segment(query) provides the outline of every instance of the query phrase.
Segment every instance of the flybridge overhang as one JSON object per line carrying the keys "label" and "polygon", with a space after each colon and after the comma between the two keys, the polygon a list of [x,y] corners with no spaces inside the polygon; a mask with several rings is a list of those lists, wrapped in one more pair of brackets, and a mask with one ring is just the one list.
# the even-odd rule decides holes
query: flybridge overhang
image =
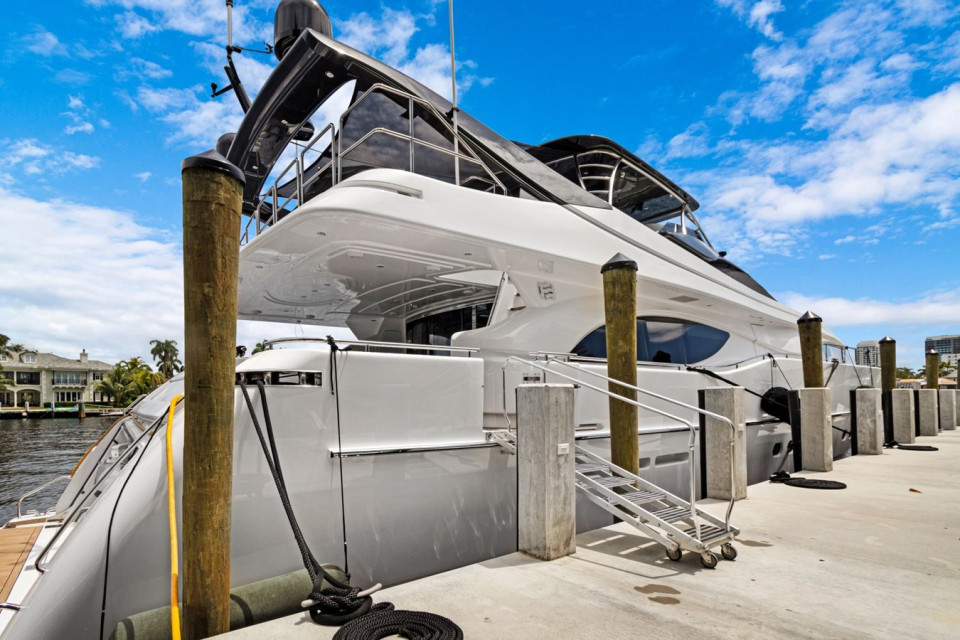
{"label": "flybridge overhang", "polygon": [[[263,186],[282,153],[321,105],[339,89],[354,80],[354,99],[376,85],[383,85],[424,101],[449,120],[452,116],[452,104],[429,88],[372,58],[308,28],[289,48],[261,89],[234,136],[226,156],[245,173],[244,214],[257,215]],[[523,191],[537,199],[557,203],[609,209],[608,203],[571,183],[515,144],[503,138],[467,114],[458,112],[458,134],[468,142],[482,164],[511,192]],[[406,104],[406,98],[396,98],[396,104]]]}
{"label": "flybridge overhang", "polygon": [[523,149],[571,181],[617,208],[627,212],[641,222],[654,223],[670,218],[683,209],[690,213],[699,209],[699,203],[689,194],[647,163],[611,139],[597,135],[579,135],[561,138],[535,146],[520,144]]}

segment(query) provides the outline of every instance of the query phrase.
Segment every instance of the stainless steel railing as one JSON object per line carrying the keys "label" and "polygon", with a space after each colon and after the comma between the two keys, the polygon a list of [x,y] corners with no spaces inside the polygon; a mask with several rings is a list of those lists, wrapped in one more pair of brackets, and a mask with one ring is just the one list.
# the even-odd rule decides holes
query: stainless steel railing
{"label": "stainless steel railing", "polygon": [[[260,195],[257,206],[241,233],[240,245],[245,245],[264,230],[277,223],[286,206],[294,202],[297,208],[303,204],[306,188],[329,171],[331,184],[335,185],[343,180],[343,160],[375,136],[388,136],[409,143],[408,170],[416,174],[416,149],[418,145],[433,152],[453,158],[457,185],[477,184],[485,190],[505,194],[507,190],[503,184],[484,164],[468,142],[464,140],[459,130],[448,123],[444,115],[431,102],[378,82],[366,90],[341,114],[337,127],[330,123],[313,136],[310,140],[278,174],[269,187]],[[408,132],[400,132],[383,127],[375,127],[361,136],[344,150],[342,132],[347,117],[374,93],[387,94],[407,100],[409,125]],[[418,137],[415,128],[417,107],[430,113],[452,139],[454,149],[448,149]],[[310,165],[307,159],[307,152],[320,153],[313,148],[329,136],[330,160],[317,168],[308,176],[304,175]],[[484,175],[469,175],[460,180],[460,165],[461,161],[477,167]],[[293,181],[294,190],[283,198],[279,190],[285,179]]]}
{"label": "stainless steel railing", "polygon": [[[546,364],[542,364],[514,356],[510,356],[503,362],[502,371],[512,361],[539,369],[547,373],[561,377],[583,387],[591,389],[616,400],[641,408],[685,425],[690,435],[688,444],[690,465],[690,503],[691,515],[697,527],[697,537],[700,537],[699,524],[695,517],[696,493],[695,453],[696,433],[698,426],[689,421],[660,409],[623,396],[552,369]],[[725,528],[730,531],[730,518],[735,499],[735,494],[733,484],[735,476],[735,465],[734,452],[736,425],[729,418],[660,394],[632,385],[627,384],[604,375],[552,358],[548,363],[556,363],[620,386],[689,410],[701,415],[715,419],[729,426],[731,431],[729,444],[730,450],[730,498],[725,517]],[[506,398],[504,394],[504,416],[509,427],[509,419],[506,409]]]}
{"label": "stainless steel railing", "polygon": [[17,504],[17,516],[18,518],[22,517],[22,504],[25,499],[40,492],[49,487],[57,483],[65,480],[69,481],[72,477],[69,475],[63,475],[57,477],[30,491],[21,496]]}

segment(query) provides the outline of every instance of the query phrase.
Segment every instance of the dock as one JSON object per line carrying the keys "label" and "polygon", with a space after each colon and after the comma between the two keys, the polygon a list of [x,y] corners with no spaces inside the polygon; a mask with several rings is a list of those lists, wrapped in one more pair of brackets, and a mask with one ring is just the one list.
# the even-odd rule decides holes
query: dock
{"label": "dock", "polygon": [[[375,602],[390,601],[399,609],[426,610],[450,618],[462,628],[466,638],[624,638],[647,637],[684,640],[691,638],[960,638],[960,431],[945,431],[934,437],[918,438],[918,443],[939,447],[936,452],[885,449],[882,455],[849,457],[835,462],[833,472],[803,472],[795,475],[846,482],[846,490],[816,490],[766,483],[750,486],[748,500],[737,502],[732,522],[742,529],[736,561],[721,561],[716,570],[703,569],[697,556],[686,554],[678,563],[667,560],[661,547],[622,523],[578,535],[576,554],[547,563],[516,553],[386,589],[374,595]],[[338,628],[314,625],[306,614],[297,614],[220,636],[230,640],[331,639]],[[699,504],[721,516],[727,503],[708,500]]]}

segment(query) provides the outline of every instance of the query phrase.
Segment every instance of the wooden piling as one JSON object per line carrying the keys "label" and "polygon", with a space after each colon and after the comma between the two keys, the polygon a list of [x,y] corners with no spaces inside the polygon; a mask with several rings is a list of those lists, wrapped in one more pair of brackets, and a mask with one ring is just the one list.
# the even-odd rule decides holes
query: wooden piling
{"label": "wooden piling", "polygon": [[237,292],[243,173],[214,150],[184,160],[182,166],[183,200],[185,419],[183,462],[183,639],[198,640],[230,631],[230,539]]}
{"label": "wooden piling", "polygon": [[[633,386],[637,386],[637,340],[636,321],[637,263],[620,252],[602,266],[606,331],[606,348],[608,377]],[[610,396],[609,407],[611,438],[611,462],[636,475],[639,471],[638,422],[638,407]],[[610,381],[609,391],[636,402],[636,392]]]}
{"label": "wooden piling", "polygon": [[885,336],[879,342],[879,354],[881,373],[882,406],[884,425],[884,442],[892,442],[894,438],[892,392],[896,387],[896,340],[889,336]]}
{"label": "wooden piling", "polygon": [[939,355],[936,349],[931,348],[925,355],[925,367],[926,389],[931,390],[939,390]]}
{"label": "wooden piling", "polygon": [[822,319],[811,311],[807,312],[797,320],[800,342],[804,388],[820,388],[824,386],[822,331]]}

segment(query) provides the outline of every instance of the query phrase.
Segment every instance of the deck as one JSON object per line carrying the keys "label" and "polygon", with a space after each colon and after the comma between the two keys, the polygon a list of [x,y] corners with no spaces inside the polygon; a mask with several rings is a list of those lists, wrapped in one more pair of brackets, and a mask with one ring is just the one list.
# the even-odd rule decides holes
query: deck
{"label": "deck", "polygon": [[[846,491],[819,491],[765,483],[749,487],[749,499],[736,504],[732,522],[742,528],[736,562],[721,561],[716,570],[704,570],[696,556],[686,555],[679,563],[666,560],[661,547],[621,524],[579,535],[576,554],[548,563],[518,553],[386,589],[373,600],[394,602],[397,608],[432,611],[459,623],[467,638],[635,638],[641,636],[681,640],[692,638],[960,638],[960,613],[956,607],[960,587],[960,429],[917,440],[940,448],[937,452],[886,450],[880,456],[858,456],[837,461],[832,472],[801,474],[848,483]],[[228,640],[330,639],[338,629],[314,625],[306,615],[298,614],[227,634]],[[704,508],[721,515],[726,503],[705,501]]]}
{"label": "deck", "polygon": [[0,602],[6,602],[16,580],[27,557],[42,529],[39,525],[19,528],[0,528]]}

